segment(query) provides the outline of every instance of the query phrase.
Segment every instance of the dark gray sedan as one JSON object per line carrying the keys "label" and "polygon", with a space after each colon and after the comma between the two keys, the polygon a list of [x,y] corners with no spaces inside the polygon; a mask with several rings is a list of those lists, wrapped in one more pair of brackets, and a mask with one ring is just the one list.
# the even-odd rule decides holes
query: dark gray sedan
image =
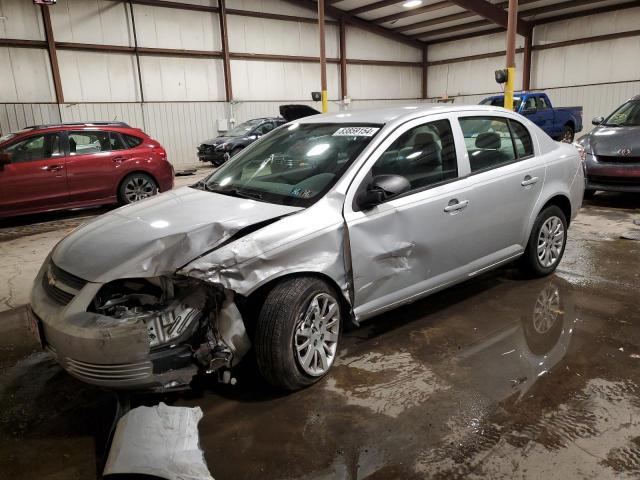
{"label": "dark gray sedan", "polygon": [[585,197],[593,196],[596,191],[640,192],[640,94],[630,99],[606,118],[600,117],[594,118],[592,122],[596,127],[589,133],[581,138],[576,142],[586,167],[586,184]]}

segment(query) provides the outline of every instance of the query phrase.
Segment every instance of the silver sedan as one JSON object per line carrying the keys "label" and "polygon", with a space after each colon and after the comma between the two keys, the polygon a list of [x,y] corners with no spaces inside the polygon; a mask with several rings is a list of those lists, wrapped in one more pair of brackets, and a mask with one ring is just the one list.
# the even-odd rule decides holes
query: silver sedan
{"label": "silver sedan", "polygon": [[549,275],[562,259],[570,223],[581,205],[585,185],[580,156],[574,146],[558,143],[520,115],[490,106],[422,106],[355,111],[313,116],[281,126],[260,139],[203,181],[105,214],[71,233],[56,246],[38,274],[31,296],[32,323],[43,344],[70,374],[90,383],[107,387],[163,390],[187,387],[195,375],[216,372],[222,381],[233,381],[233,369],[252,348],[261,374],[273,385],[291,390],[310,385],[326,374],[336,359],[341,331],[346,322],[357,323],[517,259],[521,267],[532,276]]}

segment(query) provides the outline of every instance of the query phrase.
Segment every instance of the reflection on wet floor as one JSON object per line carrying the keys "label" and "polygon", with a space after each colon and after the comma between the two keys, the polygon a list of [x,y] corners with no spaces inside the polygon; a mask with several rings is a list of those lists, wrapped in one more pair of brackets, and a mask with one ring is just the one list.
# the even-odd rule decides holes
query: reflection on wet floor
{"label": "reflection on wet floor", "polygon": [[[217,479],[265,478],[517,478],[631,478],[640,475],[640,333],[635,291],[594,282],[582,282],[561,274],[538,280],[524,280],[508,269],[481,277],[372,320],[344,334],[339,356],[331,375],[309,389],[286,395],[270,390],[248,365],[239,372],[237,387],[205,383],[193,392],[161,397],[135,397],[132,402],[152,404],[161,400],[175,405],[200,406],[205,413],[200,425],[200,440],[212,475]],[[36,462],[53,478],[94,478],[115,404],[112,394],[83,385],[68,376],[40,352],[5,368],[0,379],[0,470],[15,478],[38,478]],[[29,465],[29,477],[20,477],[21,468]]]}

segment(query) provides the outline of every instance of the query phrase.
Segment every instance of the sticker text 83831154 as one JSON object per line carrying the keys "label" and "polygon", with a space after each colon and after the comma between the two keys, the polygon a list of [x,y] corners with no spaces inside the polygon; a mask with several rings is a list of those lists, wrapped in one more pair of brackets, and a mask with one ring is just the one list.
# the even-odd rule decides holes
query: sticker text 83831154
{"label": "sticker text 83831154", "polygon": [[376,127],[344,127],[339,129],[333,133],[333,136],[361,136],[370,137],[374,135],[380,129]]}

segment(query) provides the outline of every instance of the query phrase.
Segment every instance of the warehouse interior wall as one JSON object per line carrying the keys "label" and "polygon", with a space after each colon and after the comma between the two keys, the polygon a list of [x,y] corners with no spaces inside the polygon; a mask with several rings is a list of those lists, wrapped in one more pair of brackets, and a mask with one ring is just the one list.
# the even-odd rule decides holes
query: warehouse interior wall
{"label": "warehouse interior wall", "polygon": [[[133,4],[133,20],[128,2],[113,0],[60,0],[49,9],[55,41],[122,47],[122,52],[57,48],[57,54],[64,101],[58,105],[47,49],[41,46],[0,46],[0,65],[4,65],[0,93],[0,132],[7,133],[31,124],[91,120],[121,120],[143,129],[164,144],[174,165],[185,166],[196,163],[195,147],[202,141],[217,136],[218,119],[244,120],[278,114],[278,106],[284,103],[304,103],[319,109],[319,102],[310,101],[310,92],[320,90],[320,64],[309,59],[318,55],[319,37],[316,23],[232,14],[226,15],[230,52],[237,54],[230,62],[234,103],[226,102],[223,59],[175,53],[139,55],[140,76],[133,47],[160,49],[219,52],[222,48],[218,13]],[[583,105],[586,131],[592,116],[607,114],[640,89],[640,36],[635,29],[640,22],[640,8],[629,9],[536,26],[533,42],[531,88],[546,91],[557,106]],[[346,29],[346,57],[351,60],[346,71],[349,105],[340,99],[339,26],[329,17],[326,32],[328,90],[331,110],[422,101],[422,50],[349,25]],[[481,98],[499,91],[492,72],[504,66],[505,33],[429,45],[428,90],[429,99],[454,98],[456,103],[477,103]],[[0,39],[44,42],[46,35],[40,8],[25,0],[0,0]],[[314,19],[316,12],[281,0],[227,0],[226,8]],[[572,40],[622,32],[622,37],[572,44]],[[217,7],[215,0],[180,0],[180,3]],[[521,88],[522,52],[515,58],[520,77],[515,88]],[[269,59],[269,55],[290,57],[286,61]],[[517,47],[522,50],[524,40],[519,36]]]}

